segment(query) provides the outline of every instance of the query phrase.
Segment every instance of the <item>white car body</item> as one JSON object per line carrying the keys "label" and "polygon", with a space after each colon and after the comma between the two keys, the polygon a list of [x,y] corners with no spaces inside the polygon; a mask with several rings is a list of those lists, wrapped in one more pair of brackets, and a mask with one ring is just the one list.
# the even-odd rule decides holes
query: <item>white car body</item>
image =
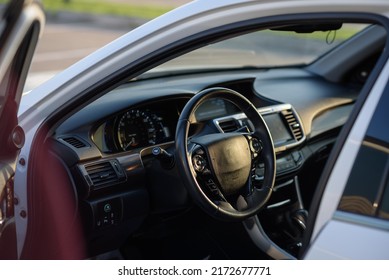
{"label": "white car body", "polygon": [[[20,257],[25,243],[29,219],[27,189],[32,147],[38,132],[47,120],[65,107],[69,113],[79,109],[77,100],[84,99],[85,94],[91,99],[90,89],[104,81],[117,79],[129,64],[135,69],[144,61],[145,56],[158,52],[162,49],[168,49],[175,43],[210,29],[256,18],[263,18],[271,22],[271,17],[308,13],[367,13],[389,18],[389,1],[355,1],[337,0],[293,1],[209,0],[197,0],[176,9],[141,26],[88,56],[24,96],[19,109],[19,125],[24,129],[26,141],[20,152],[15,172],[15,196],[19,202],[15,207],[15,213],[27,212],[26,218],[16,214],[17,243],[18,253]],[[389,246],[388,221],[383,221],[380,227],[372,227],[368,217],[360,223],[351,222],[353,219],[340,218],[337,208],[353,164],[372,116],[389,78],[389,64],[386,63],[361,111],[332,170],[327,182],[327,186],[320,203],[320,209],[315,222],[314,231],[309,242],[309,249],[303,257],[307,259],[389,259]],[[381,248],[380,252],[370,250],[370,248]],[[96,99],[105,92],[96,92]],[[137,73],[130,73],[131,77]],[[20,164],[22,158],[24,163]]]}

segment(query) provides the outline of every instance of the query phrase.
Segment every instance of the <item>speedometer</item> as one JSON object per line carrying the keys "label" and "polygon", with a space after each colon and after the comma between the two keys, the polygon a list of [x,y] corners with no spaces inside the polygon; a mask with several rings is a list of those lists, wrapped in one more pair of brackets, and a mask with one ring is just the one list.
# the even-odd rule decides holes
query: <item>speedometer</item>
{"label": "speedometer", "polygon": [[121,116],[118,122],[117,131],[117,137],[120,148],[125,151],[133,149],[138,147],[142,147],[150,145],[155,145],[157,137],[157,133],[156,124],[153,116],[147,112],[138,109],[134,109],[127,112]]}

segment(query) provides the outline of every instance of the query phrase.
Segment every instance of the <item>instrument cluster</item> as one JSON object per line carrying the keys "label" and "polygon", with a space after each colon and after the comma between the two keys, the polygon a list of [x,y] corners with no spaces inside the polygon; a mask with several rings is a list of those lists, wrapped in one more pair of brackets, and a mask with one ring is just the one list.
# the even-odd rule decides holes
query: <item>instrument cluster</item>
{"label": "instrument cluster", "polygon": [[139,109],[132,109],[117,118],[116,131],[116,138],[118,147],[123,151],[126,151],[141,147],[151,146],[163,142],[171,137],[171,132],[168,126],[164,125],[163,118],[152,112]]}
{"label": "instrument cluster", "polygon": [[114,153],[138,150],[148,147],[168,142],[173,141],[178,118],[181,111],[188,99],[186,96],[181,98],[160,100],[139,106],[129,108],[112,116],[101,123],[97,127],[92,133],[92,137],[94,142],[103,153]]}

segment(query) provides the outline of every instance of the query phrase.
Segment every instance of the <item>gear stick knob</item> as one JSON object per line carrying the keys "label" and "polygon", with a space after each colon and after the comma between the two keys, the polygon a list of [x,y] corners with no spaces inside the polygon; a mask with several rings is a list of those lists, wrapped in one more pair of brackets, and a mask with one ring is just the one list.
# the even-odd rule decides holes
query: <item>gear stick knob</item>
{"label": "gear stick knob", "polygon": [[301,233],[301,234],[306,230],[306,226],[308,215],[308,211],[304,209],[300,209],[296,211],[291,215],[291,219],[297,228],[299,228],[299,230]]}

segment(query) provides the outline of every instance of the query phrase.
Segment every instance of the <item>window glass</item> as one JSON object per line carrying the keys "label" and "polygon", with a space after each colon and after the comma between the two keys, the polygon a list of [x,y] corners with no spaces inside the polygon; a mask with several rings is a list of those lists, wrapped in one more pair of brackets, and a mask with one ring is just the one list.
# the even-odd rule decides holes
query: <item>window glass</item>
{"label": "window glass", "polygon": [[[4,15],[7,5],[10,1],[0,0],[0,38],[2,38],[2,35],[4,31],[6,25],[6,21],[4,19]],[[6,90],[5,92],[5,85],[0,80],[0,117],[2,112],[4,104]],[[1,44],[0,46],[0,52],[1,50]]]}
{"label": "window glass", "polygon": [[389,221],[389,181],[387,181],[385,188],[385,190],[380,207],[378,214],[379,217],[381,218],[388,219]]}
{"label": "window glass", "polygon": [[389,86],[387,86],[383,94],[370,123],[362,145],[358,153],[357,157],[346,186],[343,196],[339,205],[339,210],[366,215],[389,219],[389,131],[388,123],[389,117]]}
{"label": "window glass", "polygon": [[370,143],[365,142],[359,152],[348,181],[342,198],[339,207],[341,210],[366,215],[374,215],[376,210],[376,201],[379,191],[388,158],[387,154],[381,151],[368,146]]}
{"label": "window glass", "polygon": [[149,71],[163,75],[170,71],[183,71],[188,72],[202,70],[210,70],[238,68],[262,68],[283,67],[295,65],[306,65],[311,63],[368,27],[368,24],[343,23],[342,25],[335,26],[333,30],[321,31],[308,29],[316,26],[306,25],[300,26],[295,30],[290,30],[294,27],[285,28],[261,30],[242,35],[208,45],[172,60]]}

